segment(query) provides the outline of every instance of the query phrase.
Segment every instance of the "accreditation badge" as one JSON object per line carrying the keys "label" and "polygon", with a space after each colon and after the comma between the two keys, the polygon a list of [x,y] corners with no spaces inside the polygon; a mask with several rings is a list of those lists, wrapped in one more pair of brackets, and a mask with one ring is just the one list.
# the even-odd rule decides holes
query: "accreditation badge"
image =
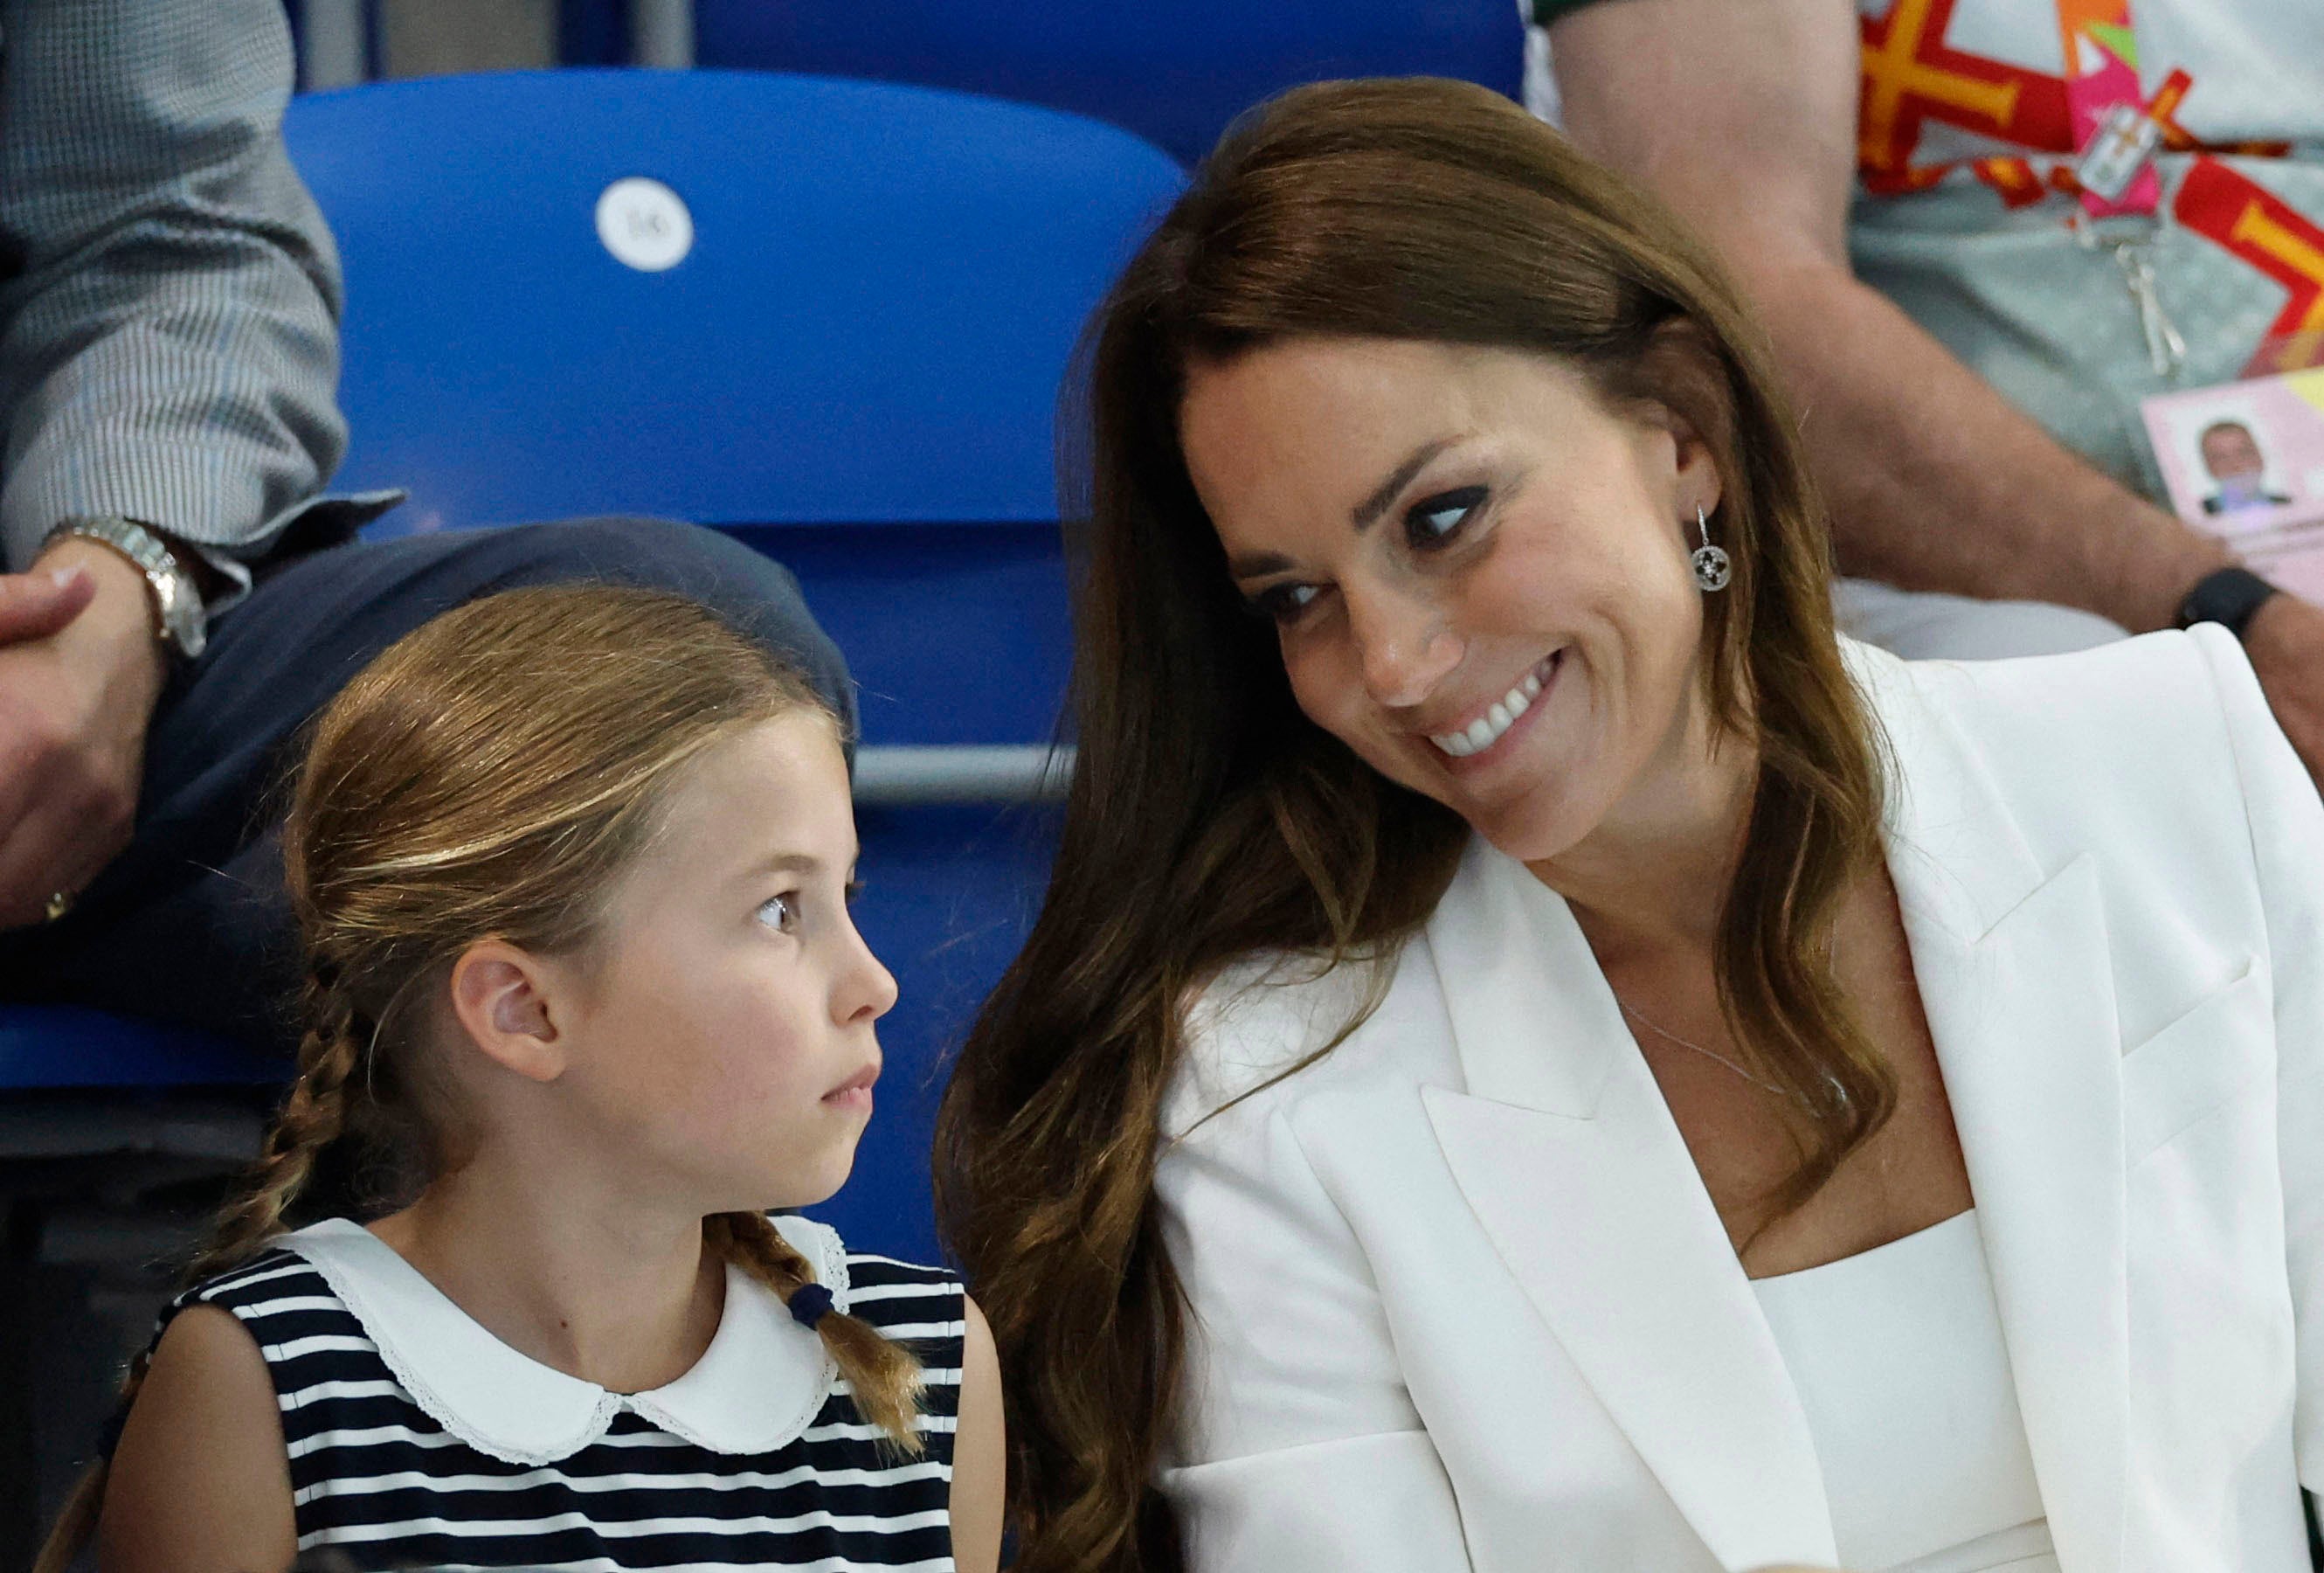
{"label": "accreditation badge", "polygon": [[2246,565],[2282,588],[2324,605],[2324,366],[2151,396],[2141,403],[2141,419],[2174,511],[2189,524],[2222,540]]}

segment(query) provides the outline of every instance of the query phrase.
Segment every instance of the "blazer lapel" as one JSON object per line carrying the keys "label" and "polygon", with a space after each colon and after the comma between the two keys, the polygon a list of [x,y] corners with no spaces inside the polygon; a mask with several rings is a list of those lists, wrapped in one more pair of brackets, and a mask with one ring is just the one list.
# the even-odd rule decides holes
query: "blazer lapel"
{"label": "blazer lapel", "polygon": [[2121,1565],[2128,1397],[2123,1133],[2115,991],[2097,867],[2084,856],[2045,875],[1965,741],[1910,688],[1910,674],[1897,668],[1873,684],[1899,765],[1890,813],[1889,862],[1922,997],[1965,1157],[2032,1456],[2053,1539],[2063,1565],[2108,1573]]}
{"label": "blazer lapel", "polygon": [[1715,1557],[1730,1569],[1785,1561],[1836,1563],[1830,1513],[1811,1434],[1778,1351],[1681,1137],[1565,903],[1522,867],[1478,842],[1427,930],[1468,1090],[1425,1089],[1423,1099],[1453,1177],[1505,1263],[1618,1425]]}

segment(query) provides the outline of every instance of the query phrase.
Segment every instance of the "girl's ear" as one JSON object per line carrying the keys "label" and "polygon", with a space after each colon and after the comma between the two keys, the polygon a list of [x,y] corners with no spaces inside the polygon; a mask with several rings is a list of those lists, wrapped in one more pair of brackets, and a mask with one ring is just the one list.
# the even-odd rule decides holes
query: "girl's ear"
{"label": "girl's ear", "polygon": [[448,992],[452,1010],[469,1041],[488,1058],[521,1076],[542,1084],[555,1080],[568,1068],[568,1046],[558,1026],[559,1002],[551,971],[539,958],[504,941],[491,939],[472,945],[453,963]]}

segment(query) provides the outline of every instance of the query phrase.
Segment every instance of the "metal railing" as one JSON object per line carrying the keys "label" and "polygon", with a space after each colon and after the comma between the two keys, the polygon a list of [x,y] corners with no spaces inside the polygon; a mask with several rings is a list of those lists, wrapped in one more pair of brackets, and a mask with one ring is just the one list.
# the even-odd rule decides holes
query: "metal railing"
{"label": "metal railing", "polygon": [[1035,745],[981,746],[865,746],[857,752],[854,789],[855,802],[869,808],[976,802],[1001,803],[1054,800],[1064,796],[1074,766],[1074,749]]}

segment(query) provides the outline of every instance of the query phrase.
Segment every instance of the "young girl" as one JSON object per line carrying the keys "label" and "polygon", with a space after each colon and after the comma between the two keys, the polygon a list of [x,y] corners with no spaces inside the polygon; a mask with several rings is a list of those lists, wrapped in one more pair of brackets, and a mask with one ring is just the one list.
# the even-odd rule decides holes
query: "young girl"
{"label": "young girl", "polygon": [[838,726],[802,679],[693,603],[652,591],[568,587],[504,593],[449,612],[383,652],[318,719],[298,782],[283,847],[308,966],[299,1073],[249,1192],[229,1208],[127,1386],[116,1442],[82,1486],[40,1564],[59,1569],[96,1529],[106,1573],[260,1573],[329,1545],[361,1567],[994,1568],[999,1556],[1002,1443],[997,1366],[982,1318],[947,1274],[846,1251],[828,1227],[766,1211],[823,1200],[848,1174],[881,1060],[873,1029],[896,991],[847,912],[857,847]]}

